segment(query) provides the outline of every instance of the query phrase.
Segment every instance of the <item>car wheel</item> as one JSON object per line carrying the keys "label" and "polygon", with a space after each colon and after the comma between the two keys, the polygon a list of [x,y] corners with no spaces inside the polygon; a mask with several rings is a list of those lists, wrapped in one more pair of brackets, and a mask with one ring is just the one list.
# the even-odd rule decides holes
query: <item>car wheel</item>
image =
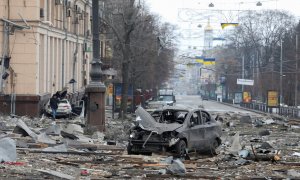
{"label": "car wheel", "polygon": [[128,144],[127,148],[127,152],[129,156],[130,155],[133,154],[132,150],[132,146]]}
{"label": "car wheel", "polygon": [[180,140],[176,145],[176,154],[181,158],[185,158],[186,154],[186,148],[187,146],[184,140]]}
{"label": "car wheel", "polygon": [[219,145],[219,141],[216,139],[214,139],[210,146],[210,150],[212,155],[215,155],[219,154],[219,147],[218,149]]}

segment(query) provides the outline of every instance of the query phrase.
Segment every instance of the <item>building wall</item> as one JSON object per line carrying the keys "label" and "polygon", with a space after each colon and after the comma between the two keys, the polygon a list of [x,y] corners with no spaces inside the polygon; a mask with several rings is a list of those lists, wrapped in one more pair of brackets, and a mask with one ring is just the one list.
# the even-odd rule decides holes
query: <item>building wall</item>
{"label": "building wall", "polygon": [[[21,25],[26,25],[21,18],[25,19],[31,29],[15,30],[13,34],[9,36],[9,55],[11,56],[9,73],[10,75],[4,83],[3,92],[6,96],[14,93],[18,96],[41,97],[48,96],[60,90],[65,86],[69,87],[69,92],[76,94],[81,91],[89,80],[89,62],[91,58],[91,53],[85,51],[84,47],[91,47],[91,34],[91,26],[90,22],[91,8],[91,2],[87,0],[68,0],[65,4],[55,3],[61,1],[51,0],[0,0],[0,18],[4,18]],[[3,21],[0,19],[0,54],[2,58],[3,40]],[[73,77],[76,81],[74,85],[68,83]],[[1,101],[0,97],[0,114],[1,112]],[[72,2],[69,7],[67,2]],[[40,16],[42,10],[44,16]]]}

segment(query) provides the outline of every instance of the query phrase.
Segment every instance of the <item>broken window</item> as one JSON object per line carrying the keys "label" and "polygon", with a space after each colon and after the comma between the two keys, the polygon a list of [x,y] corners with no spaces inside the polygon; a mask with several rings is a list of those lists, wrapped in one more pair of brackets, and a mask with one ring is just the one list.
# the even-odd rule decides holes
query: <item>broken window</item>
{"label": "broken window", "polygon": [[191,122],[195,123],[193,124],[196,125],[201,125],[201,123],[202,125],[201,120],[199,116],[199,111],[195,111],[192,115],[190,121]]}

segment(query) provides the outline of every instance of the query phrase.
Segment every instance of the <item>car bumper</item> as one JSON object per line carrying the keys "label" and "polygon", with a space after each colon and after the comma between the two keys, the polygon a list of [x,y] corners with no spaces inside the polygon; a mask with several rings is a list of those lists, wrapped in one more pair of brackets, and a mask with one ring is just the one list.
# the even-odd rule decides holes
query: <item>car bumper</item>
{"label": "car bumper", "polygon": [[[161,141],[147,141],[146,143],[142,140],[129,140],[129,144],[131,147],[131,151],[134,152],[138,153],[151,152],[161,152],[164,148],[168,148],[169,146],[169,142]],[[144,147],[143,146],[144,144]]]}
{"label": "car bumper", "polygon": [[[58,110],[57,109],[56,116],[66,116],[72,113],[71,111],[62,111]],[[52,110],[49,110],[49,108],[46,112],[51,115],[52,115]]]}

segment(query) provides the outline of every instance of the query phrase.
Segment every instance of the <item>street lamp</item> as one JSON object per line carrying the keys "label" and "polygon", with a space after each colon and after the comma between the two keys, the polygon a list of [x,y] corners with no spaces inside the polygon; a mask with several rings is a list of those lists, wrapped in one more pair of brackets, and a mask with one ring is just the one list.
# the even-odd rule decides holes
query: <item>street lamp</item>
{"label": "street lamp", "polygon": [[215,4],[211,3],[210,2],[209,7],[214,7],[214,5]]}
{"label": "street lamp", "polygon": [[90,130],[105,131],[105,94],[106,88],[104,84],[101,79],[103,74],[101,67],[102,63],[100,59],[100,46],[99,31],[100,27],[99,20],[99,0],[92,0],[92,10],[93,44],[93,59],[91,63],[91,68],[90,73],[91,81],[88,85],[86,89],[86,93],[88,94],[87,113],[87,122],[88,128],[94,128]]}
{"label": "street lamp", "polygon": [[262,6],[262,4],[259,0],[256,5],[257,6]]}

